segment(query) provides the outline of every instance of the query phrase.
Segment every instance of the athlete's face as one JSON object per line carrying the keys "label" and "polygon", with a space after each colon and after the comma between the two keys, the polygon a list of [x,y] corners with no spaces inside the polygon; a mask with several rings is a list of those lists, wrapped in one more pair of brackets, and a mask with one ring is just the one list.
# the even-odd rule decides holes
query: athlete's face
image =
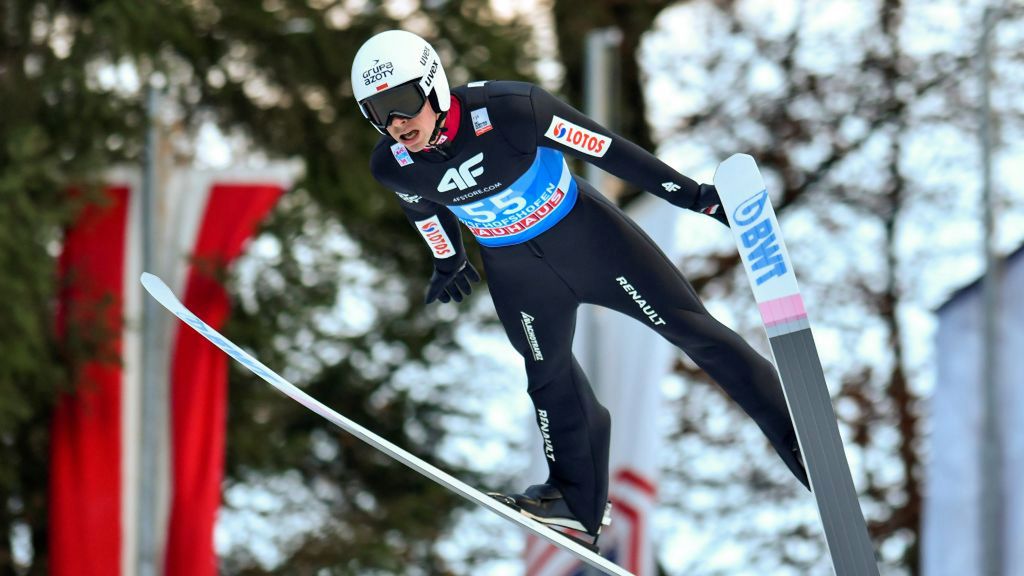
{"label": "athlete's face", "polygon": [[408,119],[395,117],[387,128],[387,132],[396,140],[401,143],[411,152],[418,152],[425,148],[434,129],[438,114],[434,113],[428,101],[423,106],[415,117]]}

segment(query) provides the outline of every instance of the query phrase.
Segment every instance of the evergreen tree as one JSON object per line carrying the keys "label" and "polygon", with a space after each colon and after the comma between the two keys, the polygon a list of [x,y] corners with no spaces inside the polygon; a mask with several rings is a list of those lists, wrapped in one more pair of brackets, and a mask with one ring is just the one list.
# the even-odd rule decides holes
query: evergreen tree
{"label": "evergreen tree", "polygon": [[[59,341],[54,332],[55,270],[61,235],[105,167],[140,160],[145,127],[144,83],[158,78],[167,99],[179,107],[186,134],[208,120],[271,156],[302,158],[307,174],[271,218],[260,240],[280,246],[278,258],[262,263],[246,306],[237,306],[227,332],[276,367],[305,359],[295,377],[309,392],[430,461],[445,434],[451,409],[442,399],[446,383],[432,387],[426,401],[397,375],[403,369],[422,366],[426,387],[435,383],[426,367],[456,349],[450,318],[422,307],[422,291],[430,271],[430,258],[393,200],[368,174],[368,157],[377,135],[354,106],[349,81],[350,63],[357,47],[376,31],[403,26],[435,42],[454,86],[472,79],[523,78],[534,56],[522,24],[497,21],[485,0],[412,4],[407,13],[387,2],[337,3],[326,0],[119,1],[7,0],[0,4],[0,253],[0,326],[0,518],[0,573],[46,573],[46,471],[50,409],[80,359],[94,357],[99,343],[81,338]],[[298,534],[284,548],[288,569],[303,573],[326,565],[337,574],[404,573],[409,565],[434,574],[446,571],[433,546],[457,503],[451,495],[375,454],[234,368],[231,383],[227,486],[256,485],[293,474],[327,506],[329,521]],[[374,320],[371,327],[337,329],[337,301],[357,297]],[[259,573],[264,569],[242,554],[223,559],[227,573]],[[30,560],[16,561],[9,534],[29,532]],[[73,184],[86,191],[75,203],[64,192]],[[348,248],[331,252],[338,237]]]}

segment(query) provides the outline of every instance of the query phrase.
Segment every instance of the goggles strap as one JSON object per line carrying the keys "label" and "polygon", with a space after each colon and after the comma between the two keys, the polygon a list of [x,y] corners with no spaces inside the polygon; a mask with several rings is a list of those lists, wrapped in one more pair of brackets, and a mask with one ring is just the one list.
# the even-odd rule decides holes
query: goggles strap
{"label": "goggles strap", "polygon": [[428,141],[428,145],[433,146],[439,136],[441,132],[444,121],[447,116],[447,111],[440,113],[435,123],[434,129]]}

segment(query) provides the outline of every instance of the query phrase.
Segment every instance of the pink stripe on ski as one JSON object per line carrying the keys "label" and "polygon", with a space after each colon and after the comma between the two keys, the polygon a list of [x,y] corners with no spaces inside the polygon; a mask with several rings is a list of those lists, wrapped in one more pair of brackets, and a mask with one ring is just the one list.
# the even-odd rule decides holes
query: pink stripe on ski
{"label": "pink stripe on ski", "polygon": [[788,296],[761,303],[758,304],[763,321],[766,326],[772,326],[805,318],[807,316],[802,298],[798,293]]}

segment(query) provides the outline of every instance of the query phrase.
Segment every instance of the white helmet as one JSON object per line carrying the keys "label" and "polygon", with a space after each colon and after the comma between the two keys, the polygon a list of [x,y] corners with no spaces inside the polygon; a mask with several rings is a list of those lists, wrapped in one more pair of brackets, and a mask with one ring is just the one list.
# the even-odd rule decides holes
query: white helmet
{"label": "white helmet", "polygon": [[391,30],[377,34],[366,41],[358,51],[353,62],[351,76],[354,95],[364,116],[368,118],[379,131],[384,132],[393,117],[411,118],[419,112],[427,100],[436,113],[446,113],[450,106],[450,88],[439,57],[430,44],[416,34],[400,30]]}

